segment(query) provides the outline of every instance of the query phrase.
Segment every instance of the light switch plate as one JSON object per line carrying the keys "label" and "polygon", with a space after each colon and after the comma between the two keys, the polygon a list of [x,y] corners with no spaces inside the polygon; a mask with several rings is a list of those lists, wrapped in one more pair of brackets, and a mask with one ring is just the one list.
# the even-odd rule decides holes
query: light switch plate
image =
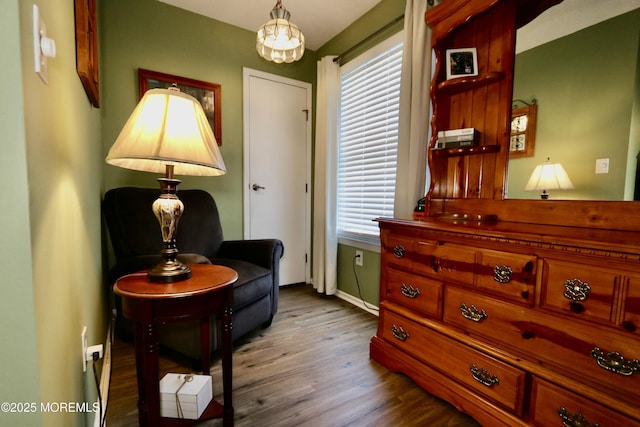
{"label": "light switch plate", "polygon": [[596,163],[595,172],[597,174],[605,174],[609,173],[609,158],[604,158],[600,159],[596,159]]}
{"label": "light switch plate", "polygon": [[34,61],[35,71],[44,83],[48,85],[48,68],[47,57],[42,54],[41,45],[41,38],[46,36],[46,26],[43,20],[41,19],[38,6],[34,4],[33,7],[33,32],[34,54]]}

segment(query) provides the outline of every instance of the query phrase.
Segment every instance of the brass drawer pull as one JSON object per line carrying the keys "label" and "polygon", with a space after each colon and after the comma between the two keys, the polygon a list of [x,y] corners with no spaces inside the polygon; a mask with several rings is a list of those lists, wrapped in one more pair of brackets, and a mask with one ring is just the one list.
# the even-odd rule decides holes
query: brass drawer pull
{"label": "brass drawer pull", "polygon": [[409,337],[409,335],[407,331],[406,331],[401,327],[394,325],[393,324],[392,329],[392,333],[395,338],[401,341],[406,341]]}
{"label": "brass drawer pull", "polygon": [[606,353],[596,346],[590,353],[591,357],[593,357],[601,368],[625,376],[630,376],[636,373],[640,373],[640,360],[636,359],[630,360],[627,361],[619,352],[612,352]]}
{"label": "brass drawer pull", "polygon": [[499,380],[497,376],[491,374],[484,368],[478,368],[475,364],[471,364],[470,370],[474,379],[487,387],[491,387],[496,384],[499,384]]}
{"label": "brass drawer pull", "polygon": [[510,282],[512,277],[513,271],[509,266],[502,264],[494,266],[494,272],[493,279],[497,282],[502,284],[506,284]]}
{"label": "brass drawer pull", "polygon": [[405,297],[413,299],[417,298],[420,294],[420,290],[417,288],[415,288],[411,285],[402,284],[401,287],[401,292]]}
{"label": "brass drawer pull", "polygon": [[466,304],[462,303],[459,308],[462,316],[467,319],[476,322],[480,322],[486,319],[488,316],[485,311],[486,310],[476,308],[474,305],[466,306]]}
{"label": "brass drawer pull", "polygon": [[599,423],[591,423],[579,412],[573,413],[575,414],[570,414],[566,408],[560,407],[557,412],[562,421],[562,424],[567,427],[599,427]]}
{"label": "brass drawer pull", "polygon": [[590,286],[587,282],[583,282],[582,280],[576,278],[574,279],[566,280],[564,284],[565,290],[563,294],[564,297],[574,302],[586,301],[591,290]]}
{"label": "brass drawer pull", "polygon": [[398,244],[398,245],[395,246],[393,250],[393,253],[396,258],[403,258],[405,254],[405,250],[404,246]]}

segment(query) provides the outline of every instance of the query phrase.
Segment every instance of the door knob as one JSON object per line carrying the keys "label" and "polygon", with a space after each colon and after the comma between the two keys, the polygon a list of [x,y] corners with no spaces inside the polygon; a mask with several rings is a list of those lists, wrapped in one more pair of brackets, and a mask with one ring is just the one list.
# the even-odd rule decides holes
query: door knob
{"label": "door knob", "polygon": [[259,185],[254,183],[252,186],[252,188],[254,191],[258,191],[260,189],[265,189],[265,187]]}

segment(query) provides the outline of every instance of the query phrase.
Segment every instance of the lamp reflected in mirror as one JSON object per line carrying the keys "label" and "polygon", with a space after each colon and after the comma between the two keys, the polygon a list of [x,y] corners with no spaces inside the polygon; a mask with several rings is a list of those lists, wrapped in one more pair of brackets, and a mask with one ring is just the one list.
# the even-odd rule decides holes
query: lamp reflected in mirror
{"label": "lamp reflected in mirror", "polygon": [[551,163],[548,157],[546,162],[537,166],[534,170],[525,187],[525,191],[542,191],[540,197],[544,200],[549,198],[548,190],[568,190],[575,189],[568,175],[563,167],[560,163]]}

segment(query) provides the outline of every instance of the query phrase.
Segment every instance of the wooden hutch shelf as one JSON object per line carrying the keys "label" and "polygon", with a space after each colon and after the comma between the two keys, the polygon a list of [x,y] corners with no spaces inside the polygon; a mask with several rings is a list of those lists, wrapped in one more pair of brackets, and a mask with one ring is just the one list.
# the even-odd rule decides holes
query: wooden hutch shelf
{"label": "wooden hutch shelf", "polygon": [[448,148],[442,149],[432,150],[433,156],[438,157],[452,157],[468,155],[473,155],[493,153],[500,151],[500,145],[485,145],[483,146],[464,147]]}
{"label": "wooden hutch shelf", "polygon": [[501,72],[488,72],[477,76],[467,77],[462,77],[446,80],[438,84],[437,89],[444,94],[452,94],[461,93],[472,89],[492,84],[501,80],[505,77],[505,73]]}

